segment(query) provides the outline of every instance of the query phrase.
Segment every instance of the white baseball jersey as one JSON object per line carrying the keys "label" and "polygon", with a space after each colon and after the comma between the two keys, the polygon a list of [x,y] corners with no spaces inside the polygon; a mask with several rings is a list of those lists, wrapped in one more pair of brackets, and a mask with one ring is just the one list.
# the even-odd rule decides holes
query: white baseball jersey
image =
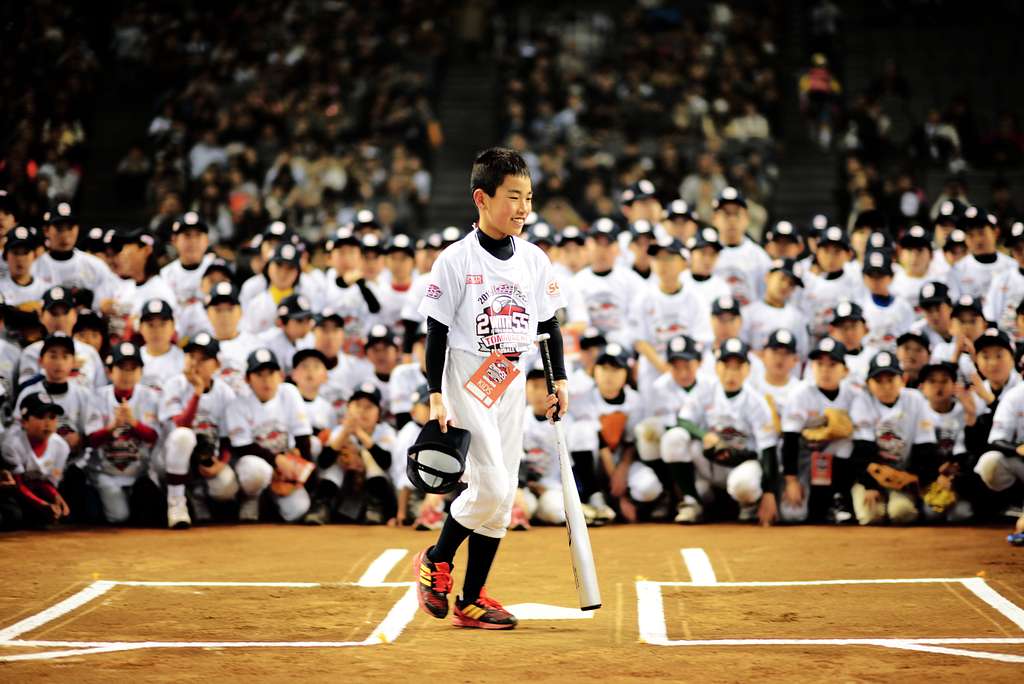
{"label": "white baseball jersey", "polygon": [[997,251],[995,261],[990,264],[978,261],[974,255],[968,255],[953,265],[946,280],[950,290],[950,296],[953,301],[964,295],[969,295],[978,299],[985,297],[993,280],[999,275],[1007,271],[1017,270],[1017,265],[1014,259],[1003,253]]}
{"label": "white baseball jersey", "polygon": [[[668,341],[679,335],[687,335],[699,343],[707,344],[712,341],[713,335],[710,325],[710,308],[695,294],[684,287],[674,294],[665,294],[656,283],[649,283],[643,288],[630,308],[631,319],[629,323],[635,340],[644,340],[651,344],[664,360],[666,354]],[[643,384],[653,382],[660,373],[643,355],[639,361],[639,382]]]}
{"label": "white baseball jersey", "polygon": [[998,398],[1011,389],[1022,383],[1022,376],[1016,371],[1012,371],[1005,385],[997,392],[993,388],[990,380],[985,380],[983,384],[988,390],[993,392]]}
{"label": "white baseball jersey", "polygon": [[784,411],[791,398],[799,388],[803,385],[803,381],[795,377],[790,376],[782,386],[770,384],[763,375],[757,378],[753,378],[748,382],[751,387],[763,396],[770,397],[781,420]]}
{"label": "white baseball jersey", "polygon": [[670,373],[665,373],[660,376],[652,383],[646,386],[641,386],[641,395],[646,412],[644,418],[654,417],[667,427],[675,426],[682,408],[686,401],[692,396],[697,397],[696,401],[702,405],[708,401],[715,385],[705,379],[698,378],[694,384],[688,390],[677,383]]}
{"label": "white baseball jersey", "polygon": [[929,346],[930,350],[934,351],[938,345],[951,342],[953,338],[951,336],[947,338],[943,336],[936,330],[929,326],[926,319],[920,317],[911,327],[911,331],[918,334],[922,334],[926,336],[929,342]]}
{"label": "white baseball jersey", "polygon": [[629,328],[630,322],[636,318],[631,312],[636,294],[646,287],[644,280],[632,270],[616,265],[609,273],[603,276],[596,275],[591,268],[584,269],[573,276],[573,282],[585,301],[591,324],[601,332],[609,343],[615,342],[630,349],[635,336]]}
{"label": "white baseball jersey", "polygon": [[[841,383],[836,399],[829,399],[812,381],[802,383],[789,397],[780,412],[782,432],[801,433],[804,429],[820,427],[826,423],[825,410],[831,408],[844,410],[850,415],[854,403],[861,392],[845,383]],[[838,440],[810,445],[801,437],[802,450],[811,449],[832,454],[840,458],[848,458],[852,452],[853,442],[852,438]]]}
{"label": "white baseball jersey", "polygon": [[[932,421],[935,426],[936,438],[940,460],[947,461],[966,452],[965,436],[966,422],[963,405],[959,400],[954,400],[952,409],[945,413],[941,413],[931,407]],[[977,416],[988,413],[988,408],[976,394],[971,393],[968,398],[973,402]]]}
{"label": "white baseball jersey", "polygon": [[723,246],[715,266],[714,273],[723,279],[729,287],[732,296],[744,306],[762,298],[765,285],[765,277],[771,265],[771,259],[762,247],[758,245],[747,236],[738,246]]}
{"label": "white baseball jersey", "polygon": [[[69,381],[73,383],[89,389],[98,388],[108,384],[103,364],[94,348],[88,344],[74,339],[75,356]],[[40,374],[39,358],[44,341],[40,340],[23,349],[19,360],[18,383],[23,383]]]}
{"label": "white baseball jersey", "polygon": [[314,338],[311,332],[293,342],[279,326],[261,332],[257,337],[259,346],[265,347],[274,353],[286,376],[292,372],[292,359],[295,353],[300,350],[314,348]]}
{"label": "white baseball jersey", "polygon": [[322,430],[334,427],[338,423],[334,419],[334,415],[333,406],[322,396],[318,395],[311,400],[303,399],[307,416],[315,434]]}
{"label": "white baseball jersey", "polygon": [[392,456],[392,461],[389,471],[389,476],[394,487],[398,490],[406,489],[411,490],[415,488],[408,479],[406,472],[408,454],[408,450],[416,441],[423,426],[409,420],[397,433],[391,450]]}
{"label": "white baseball jersey", "polygon": [[212,335],[212,329],[206,311],[205,303],[201,301],[186,305],[179,310],[175,318],[175,327],[179,339],[189,339],[203,332],[207,332]]}
{"label": "white baseball jersey", "polygon": [[[228,438],[234,424],[240,415],[235,411],[229,412],[228,408],[236,404],[236,395],[227,384],[215,378],[210,389],[201,396],[198,403],[195,417],[190,427],[197,437],[205,437],[218,451],[220,440]],[[158,420],[166,432],[176,428],[172,420],[184,411],[195,394],[195,390],[184,375],[180,374],[172,378],[165,383],[158,412]]]}
{"label": "white baseball jersey", "polygon": [[[323,300],[325,306],[333,309],[341,315],[345,334],[347,340],[359,340],[364,339],[371,325],[371,314],[360,289],[354,284],[350,284],[345,287],[339,286],[336,272],[333,268],[326,271]],[[419,299],[407,306],[402,317],[411,320],[422,321],[423,317],[418,311]],[[417,291],[416,296],[421,299],[426,288],[426,281],[422,285],[422,289],[417,290],[417,280],[412,287]],[[409,318],[408,314],[410,309],[415,314],[416,318]]]}
{"label": "white baseball jersey", "polygon": [[159,271],[163,280],[172,288],[176,298],[170,302],[178,312],[194,303],[202,303],[205,297],[201,289],[202,277],[210,263],[214,260],[215,255],[211,253],[206,253],[198,264],[192,267],[185,267],[178,258],[167,264]]}
{"label": "white baseball jersey", "polygon": [[113,277],[96,294],[97,303],[107,299],[114,300],[114,312],[107,316],[110,336],[123,339],[138,329],[139,317],[145,303],[153,299],[160,299],[171,305],[173,311],[177,316],[177,299],[175,293],[161,276],[155,274],[145,282],[140,284],[133,280]]}
{"label": "white baseball jersey", "polygon": [[218,340],[219,346],[218,359],[220,366],[216,377],[226,383],[237,394],[242,394],[249,389],[245,379],[247,358],[250,353],[260,347],[260,341],[255,336],[245,332],[241,332],[230,340]]}
{"label": "white baseball jersey", "polygon": [[397,366],[391,374],[388,384],[388,393],[390,400],[389,409],[394,414],[407,413],[411,411],[412,405],[412,395],[419,386],[427,382],[425,375],[417,362]]}
{"label": "white baseball jersey", "polygon": [[1014,444],[1024,443],[1024,384],[1018,384],[1017,386],[1003,393],[995,412],[993,416],[992,425],[989,435],[989,442],[1002,441],[1007,441]]}
{"label": "white baseball jersey", "polygon": [[429,281],[429,273],[426,274],[418,274],[414,279],[409,292],[409,296],[405,299],[402,311],[400,313],[400,319],[421,323],[426,319],[419,311],[419,304],[425,294]]}
{"label": "white baseball jersey", "polygon": [[[915,277],[908,275],[906,271],[902,271],[894,276],[893,280],[890,287],[890,294],[907,303],[912,310],[918,307],[921,288],[928,282],[932,280],[927,273],[924,277]],[[939,278],[940,282],[944,280]]]}
{"label": "white baseball jersey", "polygon": [[0,340],[0,393],[4,398],[2,402],[5,408],[10,400],[14,395],[16,388],[16,382],[18,371],[18,367],[21,351],[18,347],[5,340]]}
{"label": "white baseball jersey", "polygon": [[55,434],[50,437],[42,454],[38,455],[33,449],[21,425],[16,423],[3,436],[0,446],[0,452],[5,468],[27,480],[45,480],[55,487],[61,482],[70,452],[70,448],[63,438]]}
{"label": "white baseball jersey", "polygon": [[575,420],[592,422],[600,435],[602,446],[607,446],[615,455],[617,460],[622,447],[633,443],[636,425],[644,418],[644,407],[640,395],[629,387],[625,387],[620,401],[606,400],[595,386],[585,393],[575,405],[571,401],[569,411]]}
{"label": "white baseball jersey", "polygon": [[[119,478],[125,478],[127,484],[146,471],[153,444],[148,443],[136,436],[132,429],[122,425],[115,428],[111,440],[93,450],[93,457],[89,461],[90,470]],[[137,421],[156,431],[158,427],[159,396],[150,388],[140,385],[135,388],[128,402]],[[97,392],[96,401],[101,426],[108,426],[113,420],[116,409],[120,404],[115,395],[113,386],[107,386]]]}
{"label": "white baseball jersey", "polygon": [[774,429],[771,411],[766,400],[747,383],[734,397],[729,398],[716,380],[712,390],[702,403],[700,397],[691,395],[682,408],[678,417],[720,436],[720,449],[747,450],[760,454],[763,450],[776,447],[779,435]]}
{"label": "white baseball jersey", "polygon": [[328,371],[328,381],[320,388],[320,393],[331,405],[333,411],[334,419],[332,424],[340,422],[344,415],[348,399],[357,387],[375,376],[373,367],[369,362],[347,354],[342,353],[338,356],[336,366]]}
{"label": "white baseball jersey", "polygon": [[179,347],[172,345],[167,352],[158,356],[152,355],[145,345],[140,349],[143,362],[143,374],[140,384],[153,389],[158,395],[163,393],[163,386],[167,381],[183,372],[184,360],[185,356],[183,350]]}
{"label": "white baseball jersey", "polygon": [[[535,416],[530,409],[524,412],[523,439],[523,461],[529,480],[547,489],[559,487],[561,483],[559,459],[555,426],[549,422],[545,416]],[[562,428],[568,432],[572,419],[568,415],[561,420],[569,420]]]}
{"label": "white baseball jersey", "polygon": [[42,394],[64,409],[64,414],[58,417],[58,433],[63,435],[70,431],[77,432],[84,440],[87,435],[103,427],[103,423],[98,409],[96,396],[93,392],[73,383],[67,383],[67,392],[56,393],[40,379],[26,386],[21,392],[15,405],[15,415],[19,415],[21,405],[26,397],[33,394]]}
{"label": "white baseball jersey", "polygon": [[913,445],[935,443],[936,437],[932,410],[921,393],[914,389],[902,388],[898,401],[890,408],[875,399],[869,392],[863,392],[855,399],[850,413],[854,428],[853,439],[877,443],[882,462],[897,468],[905,470],[909,465],[909,458]]}
{"label": "white baseball jersey", "polygon": [[740,337],[754,350],[760,350],[764,348],[772,332],[781,329],[790,331],[796,344],[798,356],[806,358],[809,346],[806,314],[790,302],[781,308],[769,305],[762,300],[754,302],[742,309],[743,329]]}
{"label": "white baseball jersey", "polygon": [[312,426],[306,413],[305,403],[296,387],[290,384],[282,383],[274,397],[265,403],[260,401],[252,391],[240,396],[236,402],[228,408],[228,413],[237,414],[238,420],[232,424],[230,439],[233,447],[239,447],[254,443],[275,455],[283,453],[295,447],[295,437],[312,435]]}
{"label": "white baseball jersey", "polygon": [[371,284],[371,289],[377,298],[381,307],[380,311],[370,316],[369,324],[384,324],[393,330],[402,318],[402,312],[412,300],[413,292],[411,284],[403,289],[398,289],[393,283],[381,284],[383,285]]}
{"label": "white baseball jersey", "polygon": [[41,304],[45,292],[53,287],[53,283],[35,275],[27,285],[19,285],[8,276],[0,279],[0,291],[7,306],[19,308],[25,305]]}
{"label": "white baseball jersey", "polygon": [[586,302],[574,278],[574,274],[563,264],[553,263],[554,274],[558,281],[566,303],[566,313],[565,322],[570,323],[581,323],[587,326],[591,325],[590,317]]}
{"label": "white baseball jersey", "polygon": [[724,296],[732,296],[731,289],[724,279],[714,274],[705,278],[696,278],[690,270],[682,272],[680,279],[684,289],[695,293],[710,308],[711,304],[717,299]]}
{"label": "white baseball jersey", "polygon": [[879,306],[869,293],[860,302],[868,331],[863,340],[864,345],[893,353],[896,349],[896,341],[899,336],[908,331],[917,318],[911,306],[902,299],[894,297],[891,303],[887,306]]}
{"label": "white baseball jersey", "polygon": [[1024,276],[1019,268],[1005,270],[993,278],[989,287],[983,303],[983,311],[986,319],[996,323],[999,328],[1009,332],[1015,331],[1016,325],[1016,309],[1024,298]]}
{"label": "white baseball jersey", "polygon": [[505,355],[517,356],[531,348],[537,335],[538,324],[551,318],[564,304],[558,281],[554,277],[551,263],[546,254],[538,247],[518,238],[512,238],[514,251],[510,258],[503,261],[493,256],[482,247],[475,231],[441,252],[430,274],[431,279],[419,310],[423,314],[449,327],[448,343],[450,348],[488,357],[492,350]]}
{"label": "white baseball jersey", "polygon": [[51,283],[73,289],[89,289],[95,294],[111,280],[116,278],[104,261],[91,254],[75,249],[67,260],[57,260],[48,252],[43,254],[33,263],[32,274],[36,277]]}
{"label": "white baseball jersey", "polygon": [[855,275],[844,269],[843,274],[837,278],[831,279],[808,272],[803,275],[804,287],[799,292],[799,305],[807,318],[812,340],[817,340],[828,335],[828,326],[832,318],[835,308],[842,299],[857,301],[863,298],[864,287],[860,274]]}

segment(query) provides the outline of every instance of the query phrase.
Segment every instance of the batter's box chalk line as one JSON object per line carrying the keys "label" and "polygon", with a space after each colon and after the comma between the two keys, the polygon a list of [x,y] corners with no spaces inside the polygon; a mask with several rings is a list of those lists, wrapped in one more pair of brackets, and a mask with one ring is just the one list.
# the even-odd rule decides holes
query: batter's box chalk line
{"label": "batter's box chalk line", "polygon": [[661,582],[642,580],[636,581],[638,621],[640,641],[651,645],[676,647],[781,646],[872,646],[1014,663],[1024,663],[1024,656],[955,647],[985,645],[1024,645],[1024,637],[966,638],[817,638],[801,639],[785,638],[719,639],[668,639],[662,592],[662,587],[685,587],[703,590],[744,587],[800,587],[846,585],[960,584],[1024,632],[1024,610],[995,590],[982,577],[954,578],[867,579],[803,581],[718,582],[706,552],[700,548],[683,548],[681,554],[691,578],[690,582]]}
{"label": "batter's box chalk line", "polygon": [[[333,648],[375,646],[395,641],[419,611],[415,583],[410,581],[388,582],[387,578],[396,565],[408,555],[408,549],[392,548],[384,551],[372,562],[356,582],[321,583],[317,582],[151,581],[131,581],[97,580],[76,593],[53,605],[10,626],[0,629],[0,648],[37,648],[46,650],[12,655],[0,655],[0,662],[48,660],[77,656],[150,649],[254,648]],[[363,641],[83,641],[30,639],[23,636],[59,619],[103,596],[116,587],[284,588],[304,589],[342,586],[369,588],[404,588],[405,592]],[[507,607],[522,620],[592,619],[593,614],[576,609],[537,603],[524,603]]]}

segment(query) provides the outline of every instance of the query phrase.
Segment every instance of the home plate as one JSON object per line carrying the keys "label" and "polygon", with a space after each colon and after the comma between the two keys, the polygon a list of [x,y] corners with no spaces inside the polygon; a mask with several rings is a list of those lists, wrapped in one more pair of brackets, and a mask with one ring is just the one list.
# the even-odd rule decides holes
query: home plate
{"label": "home plate", "polygon": [[594,616],[594,612],[585,612],[577,609],[538,603],[523,603],[507,606],[506,609],[520,620],[557,620],[590,619]]}

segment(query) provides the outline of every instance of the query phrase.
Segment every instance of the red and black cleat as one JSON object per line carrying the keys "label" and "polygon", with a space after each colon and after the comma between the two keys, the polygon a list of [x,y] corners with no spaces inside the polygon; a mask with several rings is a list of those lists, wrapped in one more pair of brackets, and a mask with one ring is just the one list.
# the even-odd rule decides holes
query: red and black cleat
{"label": "red and black cleat", "polygon": [[422,610],[433,617],[443,619],[448,613],[449,607],[448,596],[452,587],[452,580],[451,575],[452,565],[444,562],[436,563],[428,558],[427,554],[431,547],[422,551],[414,558],[413,569],[416,576],[418,601]]}
{"label": "red and black cleat", "polygon": [[474,602],[462,605],[457,601],[454,607],[452,621],[454,625],[460,627],[496,630],[511,629],[517,626],[518,621],[513,615],[503,608],[498,601],[486,595],[485,589],[481,589],[480,595]]}

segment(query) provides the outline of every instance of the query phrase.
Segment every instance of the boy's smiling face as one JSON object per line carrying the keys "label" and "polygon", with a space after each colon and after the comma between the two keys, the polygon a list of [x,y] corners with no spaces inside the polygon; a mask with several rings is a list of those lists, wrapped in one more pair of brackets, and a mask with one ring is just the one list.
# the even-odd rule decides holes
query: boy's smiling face
{"label": "boy's smiling face", "polygon": [[528,176],[506,175],[501,184],[496,189],[493,198],[480,188],[474,191],[473,197],[480,214],[480,225],[484,232],[494,237],[493,233],[497,233],[501,236],[517,236],[521,234],[527,217],[532,210],[532,182]]}

